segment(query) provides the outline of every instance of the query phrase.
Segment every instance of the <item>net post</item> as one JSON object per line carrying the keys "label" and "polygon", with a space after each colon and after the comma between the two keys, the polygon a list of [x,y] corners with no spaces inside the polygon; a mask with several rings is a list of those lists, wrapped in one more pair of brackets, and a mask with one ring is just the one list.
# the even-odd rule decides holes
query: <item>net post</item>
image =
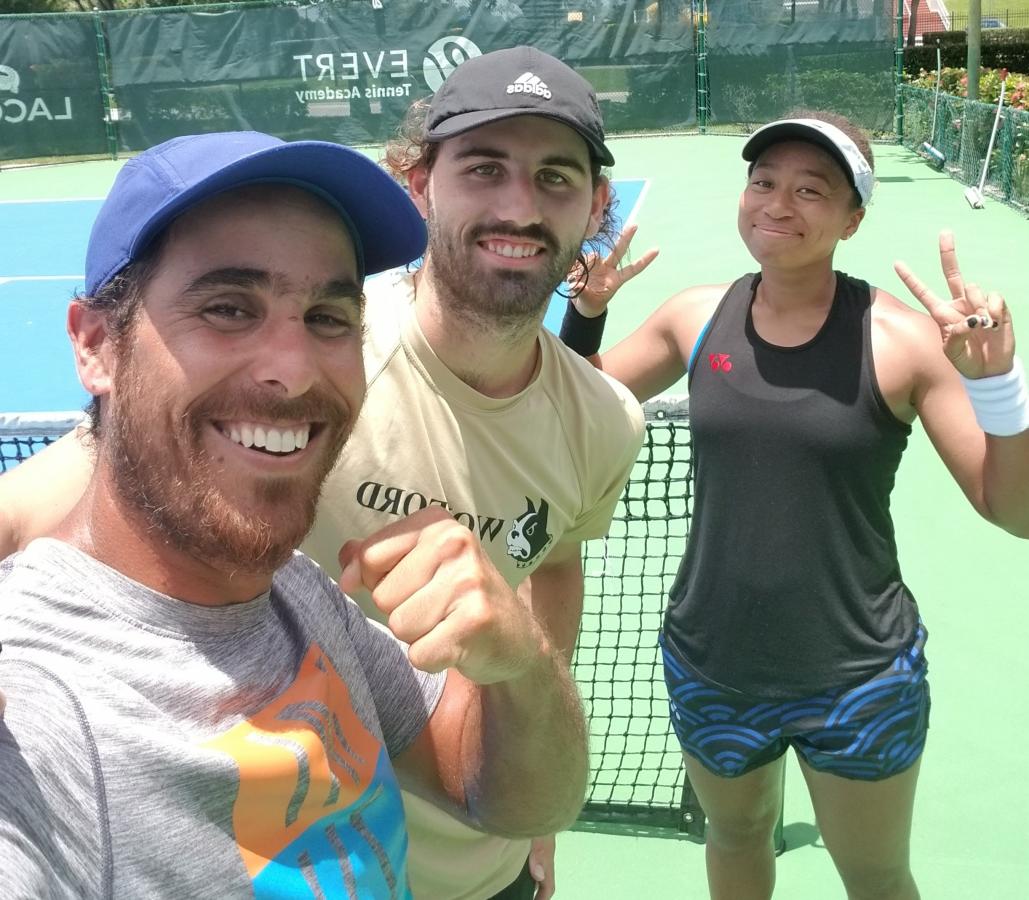
{"label": "net post", "polygon": [[92,16],[97,47],[97,62],[104,114],[105,130],[109,152],[112,160],[116,160],[118,156],[118,145],[117,132],[114,120],[115,115],[109,73],[109,56],[100,11],[94,8]]}
{"label": "net post", "polygon": [[680,804],[678,830],[700,841],[704,840],[706,829],[706,815],[688,778],[684,776]]}

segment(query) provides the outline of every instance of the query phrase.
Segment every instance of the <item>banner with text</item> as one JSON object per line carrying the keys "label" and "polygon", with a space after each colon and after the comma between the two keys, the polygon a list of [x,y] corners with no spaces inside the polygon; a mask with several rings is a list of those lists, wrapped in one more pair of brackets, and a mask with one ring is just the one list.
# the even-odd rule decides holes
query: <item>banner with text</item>
{"label": "banner with text", "polygon": [[103,153],[106,148],[104,116],[93,20],[88,16],[37,18],[4,17],[4,24],[0,31],[0,159],[27,159]]}
{"label": "banner with text", "polygon": [[496,49],[528,43],[565,60],[595,85],[610,132],[687,126],[694,118],[694,54],[688,3],[662,4],[663,13],[646,14],[644,4],[585,1],[574,15],[560,10],[561,3],[423,2],[416,0],[384,0],[376,6],[369,2],[225,9],[216,13],[171,9],[110,17],[106,20],[121,145],[126,150],[140,149],[181,133],[245,128],[270,132],[288,139],[327,139],[352,144],[382,143],[391,134],[413,100],[430,95],[460,61]]}

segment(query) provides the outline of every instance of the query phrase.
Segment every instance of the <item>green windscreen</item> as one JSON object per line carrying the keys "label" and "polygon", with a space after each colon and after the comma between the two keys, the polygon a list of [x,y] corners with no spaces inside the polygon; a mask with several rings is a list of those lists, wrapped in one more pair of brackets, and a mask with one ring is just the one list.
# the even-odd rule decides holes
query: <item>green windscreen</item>
{"label": "green windscreen", "polygon": [[799,106],[840,112],[874,132],[890,132],[894,105],[894,22],[891,8],[879,0],[438,0],[328,0],[310,3],[259,2],[6,17],[0,36],[0,159],[133,153],[180,134],[245,129],[265,131],[287,139],[327,139],[354,145],[382,144],[394,131],[411,101],[431,95],[455,66],[472,56],[525,43],[564,60],[594,84],[609,133],[649,132],[711,126],[743,132]]}
{"label": "green windscreen", "polygon": [[0,31],[0,159],[104,154],[106,147],[103,105],[99,77],[97,49],[93,23],[89,16],[54,16],[27,18],[3,16]]}
{"label": "green windscreen", "polygon": [[707,63],[711,87],[710,123],[754,126],[779,118],[796,108],[835,111],[874,133],[893,132],[895,24],[892,5],[878,0],[707,0],[709,15],[706,24]]}

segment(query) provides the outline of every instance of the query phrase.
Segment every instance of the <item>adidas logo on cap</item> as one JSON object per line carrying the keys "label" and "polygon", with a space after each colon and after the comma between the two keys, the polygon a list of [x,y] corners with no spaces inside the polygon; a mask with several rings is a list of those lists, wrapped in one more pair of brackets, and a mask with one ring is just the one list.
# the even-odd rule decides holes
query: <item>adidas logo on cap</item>
{"label": "adidas logo on cap", "polygon": [[532,94],[548,100],[552,98],[552,93],[545,83],[537,76],[530,72],[526,72],[506,87],[506,93],[511,94]]}

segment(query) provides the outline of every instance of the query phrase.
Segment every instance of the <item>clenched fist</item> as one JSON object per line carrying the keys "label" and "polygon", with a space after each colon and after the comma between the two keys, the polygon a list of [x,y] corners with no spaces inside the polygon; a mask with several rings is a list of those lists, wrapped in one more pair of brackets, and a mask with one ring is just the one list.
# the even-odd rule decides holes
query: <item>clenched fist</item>
{"label": "clenched fist", "polygon": [[362,586],[369,591],[373,602],[388,618],[388,626],[396,637],[408,644],[411,664],[424,671],[435,672],[454,667],[472,682],[485,685],[517,678],[539,664],[540,658],[549,651],[546,637],[532,614],[500,575],[473,534],[440,507],[430,507],[392,524],[361,541],[349,541],[338,554],[342,570],[339,587],[350,594]]}

